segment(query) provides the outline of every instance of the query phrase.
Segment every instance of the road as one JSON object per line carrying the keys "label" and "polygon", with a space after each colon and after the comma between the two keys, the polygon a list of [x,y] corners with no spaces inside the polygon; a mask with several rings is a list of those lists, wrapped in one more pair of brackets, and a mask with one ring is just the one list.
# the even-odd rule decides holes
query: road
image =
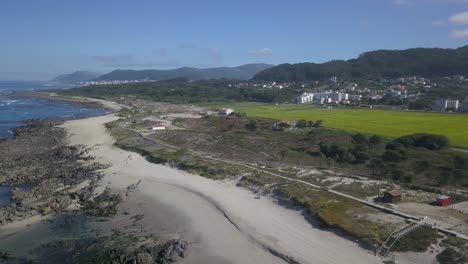
{"label": "road", "polygon": [[[390,208],[371,202],[334,190],[308,182],[301,180],[285,176],[262,169],[251,165],[229,160],[217,158],[208,155],[194,150],[186,150],[193,156],[201,158],[243,167],[253,170],[292,182],[300,183],[323,191],[327,191],[339,196],[353,200],[380,211],[398,216],[408,220],[418,222],[423,225],[430,226],[438,230],[443,233],[459,237],[468,241],[468,236],[451,230],[446,229],[436,225],[436,221],[429,218],[421,219],[421,217],[412,215]],[[132,130],[145,139],[158,144],[177,150],[181,150],[182,148],[174,145],[168,144],[160,140],[149,137],[137,130]]]}

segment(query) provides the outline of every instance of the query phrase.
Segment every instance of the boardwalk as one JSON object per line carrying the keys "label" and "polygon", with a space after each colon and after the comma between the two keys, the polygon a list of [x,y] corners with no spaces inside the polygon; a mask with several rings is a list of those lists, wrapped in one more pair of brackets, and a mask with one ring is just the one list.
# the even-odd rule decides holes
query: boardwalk
{"label": "boardwalk", "polygon": [[[321,190],[324,190],[332,193],[338,196],[347,198],[356,201],[385,213],[392,214],[411,221],[420,222],[421,225],[429,226],[445,234],[455,236],[463,239],[468,240],[468,236],[448,229],[437,226],[437,222],[429,218],[422,219],[421,217],[412,215],[365,200],[337,191],[305,181],[285,176],[262,169],[249,164],[223,159],[213,157],[207,154],[192,150],[186,150],[193,156],[197,157],[239,166],[264,173],[287,181],[299,183],[311,187]],[[153,142],[173,149],[180,150],[181,148],[147,136],[139,131],[133,130],[138,134],[145,139]]]}

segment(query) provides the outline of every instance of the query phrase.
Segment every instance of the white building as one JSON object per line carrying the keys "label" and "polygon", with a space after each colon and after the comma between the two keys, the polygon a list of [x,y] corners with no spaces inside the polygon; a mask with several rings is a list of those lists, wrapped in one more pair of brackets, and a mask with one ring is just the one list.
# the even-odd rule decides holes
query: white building
{"label": "white building", "polygon": [[234,112],[234,110],[230,108],[224,108],[219,111],[219,115],[222,115],[227,116]]}
{"label": "white building", "polygon": [[354,83],[350,83],[350,85],[349,83],[345,89],[348,91],[354,91],[356,90],[358,85]]}
{"label": "white building", "polygon": [[444,111],[447,109],[451,109],[455,111],[458,110],[459,106],[459,100],[443,99],[438,99],[433,102],[433,105],[432,110],[435,111]]}
{"label": "white building", "polygon": [[299,96],[296,100],[297,103],[299,104],[312,103],[312,102],[314,99],[314,94],[310,93],[303,93],[303,94]]}
{"label": "white building", "polygon": [[152,129],[153,131],[164,130],[166,129],[165,125],[162,123],[155,123],[152,125]]}

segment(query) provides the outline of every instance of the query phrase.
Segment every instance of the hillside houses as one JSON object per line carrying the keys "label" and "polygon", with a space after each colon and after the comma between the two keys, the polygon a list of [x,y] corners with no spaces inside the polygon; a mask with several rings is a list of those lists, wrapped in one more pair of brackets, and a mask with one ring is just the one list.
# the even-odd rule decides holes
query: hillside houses
{"label": "hillside houses", "polygon": [[459,100],[443,99],[438,99],[433,102],[432,110],[435,111],[442,111],[451,110],[456,111],[459,109],[460,103],[459,105]]}
{"label": "hillside houses", "polygon": [[297,103],[299,104],[312,103],[314,98],[314,94],[312,93],[305,93],[305,92],[299,96],[296,100]]}
{"label": "hillside houses", "polygon": [[[350,101],[349,93],[335,92],[331,90],[329,91],[322,92],[316,93],[304,93],[300,95],[300,96],[296,98],[296,103],[301,104],[312,103],[321,105],[328,104],[341,104],[339,103],[348,104]],[[359,99],[360,101],[360,97],[353,97],[353,99]]]}

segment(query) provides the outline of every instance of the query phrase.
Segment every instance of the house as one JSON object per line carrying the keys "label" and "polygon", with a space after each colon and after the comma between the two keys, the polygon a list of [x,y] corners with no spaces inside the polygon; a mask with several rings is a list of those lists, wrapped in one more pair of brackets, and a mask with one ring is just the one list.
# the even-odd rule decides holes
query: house
{"label": "house", "polygon": [[152,129],[150,130],[156,131],[161,130],[165,130],[166,128],[164,124],[162,123],[156,122],[158,123],[154,123],[152,126]]}
{"label": "house", "polygon": [[384,193],[383,202],[390,203],[399,203],[401,200],[402,195],[400,191],[398,190],[392,190],[394,191],[389,191]]}
{"label": "house", "polygon": [[433,105],[432,110],[435,111],[444,111],[448,109],[456,111],[459,107],[459,100],[443,99],[438,99],[433,102]]}
{"label": "house", "polygon": [[452,201],[451,202],[451,197],[446,195],[442,195],[437,198],[437,205],[442,206],[448,206],[450,205]]}
{"label": "house", "polygon": [[218,113],[220,115],[228,116],[229,115],[234,112],[234,110],[230,108],[225,108],[221,109]]}
{"label": "house", "polygon": [[296,102],[299,104],[309,103],[309,102],[311,103],[312,102],[314,98],[314,94],[312,93],[305,93],[304,91],[304,93],[300,95],[300,96],[296,98]]}

